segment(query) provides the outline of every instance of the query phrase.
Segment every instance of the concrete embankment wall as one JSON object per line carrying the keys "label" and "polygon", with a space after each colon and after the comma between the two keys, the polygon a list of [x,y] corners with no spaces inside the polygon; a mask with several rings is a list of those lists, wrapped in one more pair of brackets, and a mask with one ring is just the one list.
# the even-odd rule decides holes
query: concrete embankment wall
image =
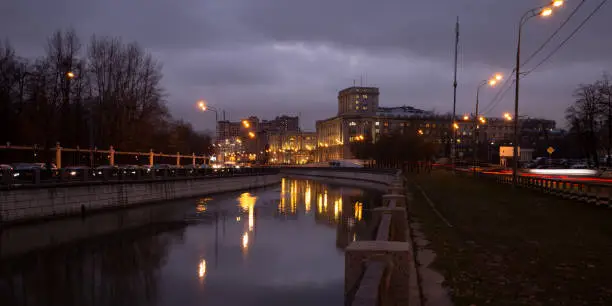
{"label": "concrete embankment wall", "polygon": [[376,171],[370,172],[362,169],[350,170],[342,170],[334,168],[319,168],[315,169],[309,168],[285,168],[280,171],[284,176],[288,176],[309,179],[317,179],[324,180],[327,182],[358,187],[386,190],[388,185],[395,178],[395,173],[391,172],[380,172]]}
{"label": "concrete embankment wall", "polygon": [[40,188],[20,188],[0,191],[0,215],[3,223],[56,217],[60,216],[75,215],[91,211],[114,208],[133,207],[137,205],[223,192],[235,191],[266,186],[280,182],[282,176],[278,174],[241,176],[210,178],[184,178],[169,180],[156,180],[73,186],[60,186]]}

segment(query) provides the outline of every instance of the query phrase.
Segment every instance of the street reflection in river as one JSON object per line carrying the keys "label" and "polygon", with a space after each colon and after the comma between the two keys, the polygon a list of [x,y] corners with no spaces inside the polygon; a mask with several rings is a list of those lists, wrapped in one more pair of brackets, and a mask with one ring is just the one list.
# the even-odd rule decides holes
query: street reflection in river
{"label": "street reflection in river", "polygon": [[[8,257],[0,260],[0,305],[7,305],[343,305],[344,249],[353,240],[370,238],[368,227],[369,209],[377,205],[380,196],[378,192],[347,187],[329,185],[307,180],[282,179],[281,187],[262,189],[190,200],[175,201],[126,211],[105,213],[86,218],[50,222],[44,226],[91,228],[108,227],[112,224],[121,224],[113,234],[59,245]],[[5,238],[26,230],[36,234],[32,238],[53,241],[54,237],[45,237],[47,231],[36,232],[37,225],[27,225],[32,228],[8,228],[2,234]],[[15,240],[5,239],[2,247],[13,247]],[[141,224],[146,216],[147,224]]]}

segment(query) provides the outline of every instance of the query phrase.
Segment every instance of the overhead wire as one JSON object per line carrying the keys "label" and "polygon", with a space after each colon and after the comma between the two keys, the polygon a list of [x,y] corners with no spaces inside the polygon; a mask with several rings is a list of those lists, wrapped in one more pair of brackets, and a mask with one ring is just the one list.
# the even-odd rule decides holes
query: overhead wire
{"label": "overhead wire", "polygon": [[578,26],[575,30],[554,49],[550,53],[531,69],[523,74],[522,78],[529,74],[538,68],[547,61],[567,43],[594,15],[599,11],[608,0],[603,0]]}
{"label": "overhead wire", "polygon": [[[608,0],[603,0],[578,26],[574,31],[551,52],[533,68],[526,72],[521,74],[520,78],[523,78],[539,67],[549,59],[579,31],[586,23]],[[521,68],[524,66],[540,52],[558,33],[572,18],[575,15],[586,0],[582,0],[574,9],[570,14],[548,38],[521,64]],[[512,86],[504,89],[504,87],[510,79],[509,77],[500,88],[500,89],[491,101],[483,108],[484,110],[483,115],[495,108],[502,100]],[[512,85],[517,81],[513,78]],[[512,74],[517,70],[515,69],[509,74],[511,74]]]}

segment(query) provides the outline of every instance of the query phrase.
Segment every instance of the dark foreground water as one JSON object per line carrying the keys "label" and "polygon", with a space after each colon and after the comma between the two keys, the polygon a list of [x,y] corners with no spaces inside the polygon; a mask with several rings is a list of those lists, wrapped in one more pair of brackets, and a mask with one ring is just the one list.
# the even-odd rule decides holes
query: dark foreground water
{"label": "dark foreground water", "polygon": [[378,205],[380,193],[356,188],[326,185],[312,181],[284,179],[282,186],[191,200],[186,200],[100,214],[84,218],[75,218],[5,229],[2,234],[0,269],[0,305],[274,305],[343,305],[344,249],[351,241],[369,236],[367,221],[370,208]]}

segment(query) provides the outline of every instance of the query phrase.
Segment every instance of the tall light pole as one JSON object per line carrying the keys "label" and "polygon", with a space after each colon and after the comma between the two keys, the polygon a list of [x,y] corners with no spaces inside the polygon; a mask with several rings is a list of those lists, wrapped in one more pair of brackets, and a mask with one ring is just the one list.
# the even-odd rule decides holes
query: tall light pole
{"label": "tall light pole", "polygon": [[[514,118],[518,119],[519,117],[518,109],[519,105],[519,93],[520,71],[521,36],[522,28],[525,23],[530,19],[537,16],[546,17],[552,15],[553,7],[560,7],[564,4],[564,0],[555,0],[548,6],[542,6],[531,9],[524,13],[519,21],[517,47],[515,69],[515,109]],[[518,120],[514,120],[514,127],[513,160],[513,186],[517,186],[517,177],[519,158],[519,131]]]}
{"label": "tall light pole", "polygon": [[475,176],[477,172],[476,167],[477,167],[478,155],[477,151],[478,151],[479,134],[478,131],[478,121],[484,121],[484,119],[479,117],[479,93],[481,88],[487,84],[492,87],[496,85],[500,81],[503,79],[502,74],[495,74],[492,78],[488,80],[484,80],[478,85],[476,95],[475,115],[474,120],[474,148],[473,152],[474,166],[473,171]]}
{"label": "tall light pole", "polygon": [[215,115],[215,140],[218,140],[219,132],[218,110],[216,108],[208,106],[205,100],[200,100],[197,102],[197,106],[201,111],[205,112],[211,110],[209,111],[214,111]]}
{"label": "tall light pole", "polygon": [[450,139],[451,141],[450,147],[451,163],[454,171],[455,168],[456,150],[456,130],[454,127],[456,123],[455,116],[456,118],[456,109],[457,87],[457,63],[458,55],[459,33],[459,19],[457,15],[456,25],[455,28],[454,61],[454,69],[453,92],[453,110],[450,129],[451,135]]}

